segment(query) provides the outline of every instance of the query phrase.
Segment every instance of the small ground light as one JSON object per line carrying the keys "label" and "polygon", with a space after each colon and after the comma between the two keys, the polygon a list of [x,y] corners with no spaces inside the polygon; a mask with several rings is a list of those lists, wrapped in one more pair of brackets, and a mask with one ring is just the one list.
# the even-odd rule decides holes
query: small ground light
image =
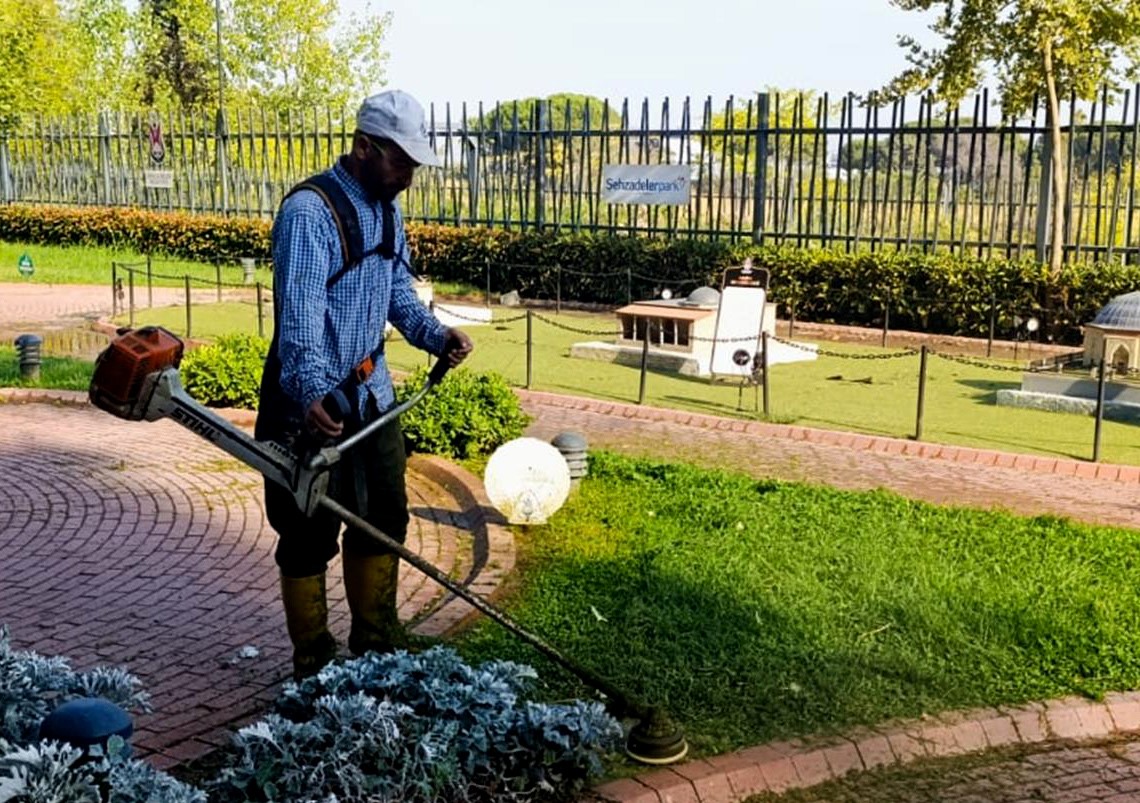
{"label": "small ground light", "polygon": [[16,338],[15,345],[18,355],[20,374],[22,378],[35,380],[39,378],[42,361],[42,346],[43,340],[40,336],[32,334],[23,334]]}
{"label": "small ground light", "polygon": [[103,698],[81,698],[63,703],[46,717],[41,724],[39,736],[41,740],[52,740],[64,742],[83,749],[96,745],[105,746],[112,736],[118,736],[128,742],[133,733],[133,725],[130,715],[120,707]]}

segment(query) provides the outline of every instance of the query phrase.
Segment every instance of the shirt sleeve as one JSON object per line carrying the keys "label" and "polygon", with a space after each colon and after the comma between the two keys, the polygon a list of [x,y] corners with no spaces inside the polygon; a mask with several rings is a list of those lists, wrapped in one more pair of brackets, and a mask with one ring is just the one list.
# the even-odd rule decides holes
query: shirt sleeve
{"label": "shirt sleeve", "polygon": [[411,257],[404,229],[402,216],[397,207],[396,214],[397,233],[394,263],[392,267],[392,291],[388,319],[409,343],[436,356],[443,356],[448,331],[431,313],[415,293],[414,280],[411,270]]}
{"label": "shirt sleeve", "polygon": [[328,212],[322,200],[311,192],[302,191],[288,199],[283,205],[273,229],[272,248],[274,267],[275,292],[279,295],[280,306],[277,312],[278,351],[282,366],[281,385],[285,393],[306,408],[333,388],[334,384],[328,381],[328,361],[323,349],[326,302],[326,284],[329,274],[334,232],[329,230]]}

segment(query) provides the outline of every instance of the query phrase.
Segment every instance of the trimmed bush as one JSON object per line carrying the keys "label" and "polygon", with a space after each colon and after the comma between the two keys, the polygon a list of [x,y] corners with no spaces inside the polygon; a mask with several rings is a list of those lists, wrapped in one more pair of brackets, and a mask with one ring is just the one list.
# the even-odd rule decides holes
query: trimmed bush
{"label": "trimmed bush", "polygon": [[[1016,330],[1014,317],[1038,316],[1046,332],[1059,342],[1080,343],[1080,326],[1114,295],[1140,288],[1140,266],[1111,263],[1077,263],[1066,265],[1058,278],[1050,278],[1047,267],[1032,260],[982,259],[965,255],[801,249],[712,240],[671,239],[546,232],[523,232],[409,223],[408,234],[418,271],[435,279],[486,286],[488,268],[493,292],[516,290],[525,298],[572,300],[612,305],[653,295],[664,286],[683,294],[702,284],[718,286],[723,269],[749,258],[771,272],[771,297],[802,320],[878,327],[887,304],[892,328],[956,335],[985,336],[993,309],[996,335],[1007,338]],[[270,258],[269,221],[123,209],[10,206],[0,208],[0,239],[18,242],[122,246],[196,260],[233,260],[240,256]]]}
{"label": "trimmed bush", "polygon": [[[449,372],[442,382],[419,403],[401,416],[401,425],[410,450],[457,458],[466,458],[489,453],[502,444],[521,435],[528,422],[517,397],[503,377],[495,373],[478,373],[461,368]],[[421,365],[396,390],[397,401],[402,401],[422,386],[429,370]]]}
{"label": "trimmed bush", "polygon": [[190,395],[207,406],[254,409],[258,406],[260,382],[269,345],[267,339],[247,334],[222,335],[214,344],[198,347],[187,352],[180,366],[181,377],[185,388]]}

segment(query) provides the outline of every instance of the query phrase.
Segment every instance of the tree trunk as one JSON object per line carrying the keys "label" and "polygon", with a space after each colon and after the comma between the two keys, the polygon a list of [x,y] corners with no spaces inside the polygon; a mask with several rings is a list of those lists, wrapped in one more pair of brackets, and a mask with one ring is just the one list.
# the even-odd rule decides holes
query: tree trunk
{"label": "tree trunk", "polygon": [[1059,277],[1064,259],[1064,200],[1066,179],[1064,153],[1062,149],[1060,126],[1060,111],[1052,59],[1052,40],[1047,40],[1043,47],[1044,68],[1048,99],[1046,111],[1052,146],[1052,230],[1050,260],[1050,277],[1055,280]]}

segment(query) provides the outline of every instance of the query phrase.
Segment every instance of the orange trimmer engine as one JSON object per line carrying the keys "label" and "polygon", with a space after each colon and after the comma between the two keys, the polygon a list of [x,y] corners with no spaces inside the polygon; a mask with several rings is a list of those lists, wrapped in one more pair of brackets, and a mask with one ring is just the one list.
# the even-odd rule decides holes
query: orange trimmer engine
{"label": "orange trimmer engine", "polygon": [[98,357],[88,396],[96,406],[122,419],[141,420],[145,417],[149,394],[153,391],[153,377],[167,368],[177,368],[183,355],[184,345],[178,337],[162,327],[149,326],[133,330],[120,330],[119,334]]}

